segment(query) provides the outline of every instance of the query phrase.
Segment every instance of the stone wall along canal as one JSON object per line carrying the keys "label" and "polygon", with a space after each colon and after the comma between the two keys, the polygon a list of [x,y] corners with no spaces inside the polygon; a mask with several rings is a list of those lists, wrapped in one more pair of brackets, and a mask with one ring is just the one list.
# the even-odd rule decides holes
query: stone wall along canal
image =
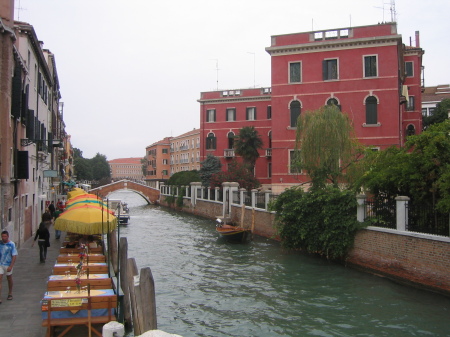
{"label": "stone wall along canal", "polygon": [[131,221],[129,227],[121,227],[121,235],[128,238],[130,256],[135,257],[139,268],[150,266],[155,280],[158,322],[158,329],[184,336],[238,337],[253,336],[450,336],[450,298],[398,284],[383,278],[358,271],[314,257],[283,252],[278,242],[257,237],[249,244],[230,244],[217,237],[212,221],[146,204],[141,197],[131,191],[118,191],[109,197],[125,200],[130,206]]}

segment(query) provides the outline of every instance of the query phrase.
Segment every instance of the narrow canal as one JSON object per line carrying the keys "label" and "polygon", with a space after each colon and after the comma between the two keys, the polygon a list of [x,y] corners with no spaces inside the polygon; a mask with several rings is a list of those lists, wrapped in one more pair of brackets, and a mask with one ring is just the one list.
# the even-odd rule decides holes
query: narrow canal
{"label": "narrow canal", "polygon": [[217,237],[213,221],[175,212],[156,206],[146,205],[142,198],[133,192],[119,190],[110,197],[127,201],[130,207],[131,221],[128,227],[121,227],[121,236],[128,237],[129,257],[135,257],[139,269],[147,266],[151,268],[155,280],[158,322],[159,329],[186,337],[195,336],[223,337],[228,336],[244,337],[307,336],[450,336],[450,298],[394,283],[386,279],[357,271],[318,258],[297,254],[285,253],[277,242],[258,237],[248,244],[230,244]]}

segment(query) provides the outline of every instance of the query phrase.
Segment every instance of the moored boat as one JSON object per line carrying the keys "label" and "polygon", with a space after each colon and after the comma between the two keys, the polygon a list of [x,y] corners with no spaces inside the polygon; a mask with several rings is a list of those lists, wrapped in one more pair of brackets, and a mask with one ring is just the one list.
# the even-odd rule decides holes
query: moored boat
{"label": "moored boat", "polygon": [[109,208],[114,211],[115,215],[118,219],[119,220],[119,224],[124,225],[128,225],[130,218],[129,209],[127,203],[122,202],[121,200],[115,199],[110,199],[108,200]]}
{"label": "moored boat", "polygon": [[229,241],[238,242],[245,242],[251,238],[251,231],[252,230],[241,227],[226,224],[225,225],[221,219],[217,219],[216,222],[216,230],[221,236],[222,237]]}

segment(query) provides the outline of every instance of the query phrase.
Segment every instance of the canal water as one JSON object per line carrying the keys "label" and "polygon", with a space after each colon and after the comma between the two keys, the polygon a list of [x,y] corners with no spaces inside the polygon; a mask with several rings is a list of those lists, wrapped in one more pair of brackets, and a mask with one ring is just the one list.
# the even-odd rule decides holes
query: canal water
{"label": "canal water", "polygon": [[398,284],[383,278],[358,271],[314,257],[284,252],[276,241],[258,237],[248,244],[230,244],[217,237],[213,221],[169,210],[160,206],[147,205],[141,197],[133,192],[119,191],[109,197],[125,200],[130,206],[131,221],[128,227],[121,226],[121,236],[127,236],[130,256],[135,258],[139,269],[150,266],[155,280],[158,329],[183,336],[237,337],[252,336],[258,337],[295,336],[450,336],[450,298]]}

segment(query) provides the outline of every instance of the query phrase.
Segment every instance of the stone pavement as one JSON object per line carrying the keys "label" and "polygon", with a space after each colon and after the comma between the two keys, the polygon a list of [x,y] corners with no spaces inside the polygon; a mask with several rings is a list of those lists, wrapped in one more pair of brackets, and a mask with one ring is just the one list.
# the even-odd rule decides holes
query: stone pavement
{"label": "stone pavement", "polygon": [[[22,245],[18,251],[18,256],[14,267],[13,276],[14,285],[13,288],[13,300],[10,301],[6,300],[8,292],[8,285],[5,275],[3,278],[2,291],[1,295],[2,303],[0,306],[0,337],[44,337],[47,329],[41,326],[42,320],[40,302],[46,290],[46,283],[49,275],[51,275],[53,267],[59,254],[60,243],[64,237],[64,232],[60,240],[55,240],[53,225],[50,230],[51,239],[47,254],[47,260],[45,264],[41,264],[39,260],[39,249],[37,243],[31,248],[34,237],[29,239]],[[70,337],[87,336],[87,328],[83,327],[76,327],[65,336]]]}

